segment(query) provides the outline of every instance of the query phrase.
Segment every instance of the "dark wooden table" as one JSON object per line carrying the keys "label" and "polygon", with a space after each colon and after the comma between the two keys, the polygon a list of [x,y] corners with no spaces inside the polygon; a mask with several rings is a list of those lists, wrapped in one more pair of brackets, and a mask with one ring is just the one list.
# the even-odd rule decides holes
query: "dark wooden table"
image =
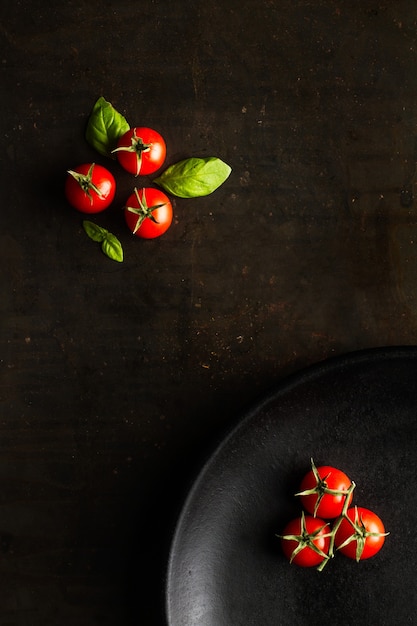
{"label": "dark wooden table", "polygon": [[[415,194],[417,94],[417,9],[411,2],[255,0],[192,1],[126,0],[53,2],[5,0],[0,8],[2,95],[1,237],[2,269],[0,489],[0,623],[4,626],[164,625],[164,578],[172,532],[185,495],[205,457],[248,406],[287,375],[332,356],[372,347],[417,343],[417,223]],[[126,230],[121,207],[137,182],[117,165],[96,154],[83,138],[87,118],[97,97],[104,96],[134,125],[155,127],[167,139],[167,165],[189,156],[219,156],[234,169],[228,181],[209,197],[174,201],[175,220],[163,238],[141,242]],[[62,195],[66,169],[91,159],[110,167],[118,179],[115,204],[94,221],[120,237],[126,255],[122,265],[107,259],[82,230],[82,216],[69,207]]]}

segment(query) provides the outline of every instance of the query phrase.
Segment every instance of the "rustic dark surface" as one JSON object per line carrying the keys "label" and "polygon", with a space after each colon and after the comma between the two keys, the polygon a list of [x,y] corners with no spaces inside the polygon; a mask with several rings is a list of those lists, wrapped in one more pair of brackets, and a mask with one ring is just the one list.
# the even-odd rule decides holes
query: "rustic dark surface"
{"label": "rustic dark surface", "polygon": [[[164,582],[167,554],[177,514],[191,481],[207,454],[247,406],[288,374],[328,357],[370,347],[417,343],[417,221],[415,199],[417,88],[417,9],[411,2],[254,0],[193,1],[127,0],[53,2],[6,0],[1,5],[2,140],[1,197],[2,309],[0,479],[0,623],[4,626],[164,625]],[[85,124],[94,102],[102,94],[134,125],[149,125],[164,134],[168,149],[167,165],[187,156],[218,156],[233,166],[232,176],[213,195],[193,200],[175,200],[175,223],[161,240],[141,242],[127,232],[120,209],[137,181],[94,152],[84,141]],[[82,217],[67,205],[62,192],[66,169],[92,159],[112,168],[119,182],[116,203],[95,220],[121,238],[126,256],[123,265],[109,261],[82,230]]]}

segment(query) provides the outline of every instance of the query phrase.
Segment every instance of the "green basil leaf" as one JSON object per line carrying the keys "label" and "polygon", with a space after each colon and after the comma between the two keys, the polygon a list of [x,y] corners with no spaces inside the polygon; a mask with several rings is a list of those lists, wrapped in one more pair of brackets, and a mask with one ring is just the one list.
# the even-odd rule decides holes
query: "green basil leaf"
{"label": "green basil leaf", "polygon": [[116,148],[118,139],[129,130],[130,126],[124,117],[108,102],[103,97],[99,97],[95,104],[88,120],[85,135],[87,142],[102,155],[113,158],[112,150]]}
{"label": "green basil leaf", "polygon": [[111,259],[119,262],[123,262],[123,250],[120,241],[112,233],[92,222],[88,220],[83,220],[83,226],[86,233],[92,240],[102,244],[102,251]]}
{"label": "green basil leaf", "polygon": [[102,251],[111,259],[118,262],[123,262],[123,249],[121,244],[117,237],[110,233],[108,233],[106,237],[102,243]]}
{"label": "green basil leaf", "polygon": [[94,223],[85,219],[83,222],[83,226],[86,233],[93,241],[100,242],[104,241],[108,233],[108,231]]}
{"label": "green basil leaf", "polygon": [[197,158],[192,157],[176,163],[167,168],[162,174],[153,181],[162,187],[168,192],[176,196],[184,198],[190,198],[209,195],[222,185],[232,171],[230,166],[217,157]]}

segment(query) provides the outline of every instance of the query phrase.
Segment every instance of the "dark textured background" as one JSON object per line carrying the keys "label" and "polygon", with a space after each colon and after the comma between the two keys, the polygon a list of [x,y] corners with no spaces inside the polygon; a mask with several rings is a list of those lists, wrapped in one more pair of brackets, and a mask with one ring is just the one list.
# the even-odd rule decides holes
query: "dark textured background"
{"label": "dark textured background", "polygon": [[[248,0],[201,1],[125,0],[53,2],[6,0],[1,4],[1,215],[2,293],[0,482],[0,623],[5,626],[163,624],[163,586],[167,553],[176,516],[194,475],[212,446],[254,400],[288,374],[328,357],[368,347],[417,343],[417,219],[414,202],[416,155],[417,77],[416,9],[411,2]],[[120,237],[126,254],[123,265],[109,261],[82,231],[81,217],[66,204],[62,192],[66,169],[91,159],[106,164],[85,142],[84,131],[89,112],[101,94],[134,124],[154,127],[166,137],[169,164],[187,156],[218,156],[233,166],[233,174],[217,192],[205,198],[175,201],[175,223],[161,240],[143,242],[132,237],[125,227],[121,207],[137,181],[108,161],[118,180],[117,202],[96,221]]]}

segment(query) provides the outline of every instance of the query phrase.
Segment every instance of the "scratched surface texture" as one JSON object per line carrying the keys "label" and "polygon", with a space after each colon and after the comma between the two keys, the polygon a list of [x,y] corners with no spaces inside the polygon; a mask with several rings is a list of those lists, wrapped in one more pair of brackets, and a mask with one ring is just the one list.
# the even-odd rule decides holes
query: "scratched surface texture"
{"label": "scratched surface texture", "polygon": [[[370,347],[417,343],[417,220],[415,194],[417,95],[417,8],[413,2],[306,0],[185,0],[176,3],[162,0],[3,1],[1,5],[1,264],[0,571],[0,623],[4,626],[164,625],[164,570],[171,536],[183,498],[206,455],[247,406],[287,375],[328,357]],[[231,165],[233,173],[218,191],[204,198],[174,201],[174,224],[162,239],[144,242],[132,237],[124,225],[122,205],[138,182],[109,161],[119,183],[114,205],[94,221],[120,237],[126,258],[122,264],[108,260],[82,230],[82,217],[67,205],[62,193],[65,170],[87,160],[107,164],[84,140],[85,123],[95,101],[102,94],[132,123],[158,129],[167,140],[167,165],[189,156],[218,156]]]}

